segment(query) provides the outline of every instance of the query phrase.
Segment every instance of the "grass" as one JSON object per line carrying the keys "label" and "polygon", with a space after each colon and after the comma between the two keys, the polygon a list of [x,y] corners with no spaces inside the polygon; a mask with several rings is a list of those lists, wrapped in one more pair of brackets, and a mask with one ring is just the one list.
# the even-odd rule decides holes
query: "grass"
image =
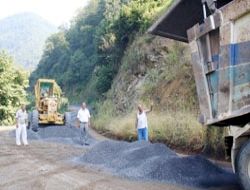
{"label": "grass", "polygon": [[172,147],[177,147],[183,149],[189,149],[193,151],[199,150],[203,147],[204,141],[204,130],[200,124],[197,121],[195,116],[189,113],[185,113],[178,111],[180,112],[169,112],[158,114],[154,113],[148,117],[150,126],[151,126],[149,130],[150,134],[150,139],[153,141],[157,141],[164,142]]}
{"label": "grass", "polygon": [[[160,113],[152,112],[148,114],[149,130],[149,137],[150,141],[155,142],[162,142],[168,145],[168,146],[187,151],[197,152],[203,148],[205,136],[205,131],[200,124],[196,121],[196,117],[191,113],[173,112],[162,112]],[[96,117],[94,121],[94,125],[95,129],[101,132],[107,136],[122,140],[133,141],[137,139],[137,132],[135,126],[135,110],[133,113],[122,116],[112,116],[108,114],[102,114]]]}

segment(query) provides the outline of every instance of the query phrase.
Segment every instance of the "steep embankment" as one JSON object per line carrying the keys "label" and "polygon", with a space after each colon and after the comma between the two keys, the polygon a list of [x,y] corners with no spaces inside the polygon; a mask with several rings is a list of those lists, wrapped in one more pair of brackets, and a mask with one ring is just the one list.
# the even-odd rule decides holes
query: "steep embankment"
{"label": "steep embankment", "polygon": [[112,99],[117,109],[122,111],[131,110],[132,107],[140,101],[147,103],[153,101],[157,109],[161,111],[172,109],[173,110],[194,110],[197,106],[195,87],[191,68],[189,52],[187,45],[170,40],[145,34],[137,38],[127,49],[122,60],[122,65],[113,83],[108,97]]}
{"label": "steep embankment", "polygon": [[186,44],[176,42],[162,38],[145,34],[135,38],[134,42],[128,47],[122,59],[122,64],[113,82],[111,89],[108,91],[106,100],[98,106],[99,112],[95,121],[95,125],[96,129],[102,131],[111,136],[122,139],[131,140],[136,139],[136,131],[134,128],[136,108],[139,102],[148,107],[153,102],[154,108],[153,112],[149,114],[150,132],[150,139],[153,141],[160,141],[168,144],[168,145],[190,151],[198,151],[203,148],[205,139],[204,130],[197,121],[198,109],[195,87],[190,61],[189,50]]}

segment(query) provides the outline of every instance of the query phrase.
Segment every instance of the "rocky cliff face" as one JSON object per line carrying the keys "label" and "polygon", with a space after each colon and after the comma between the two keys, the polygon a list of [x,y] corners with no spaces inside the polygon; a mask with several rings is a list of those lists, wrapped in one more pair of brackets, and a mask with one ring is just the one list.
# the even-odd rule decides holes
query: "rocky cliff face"
{"label": "rocky cliff face", "polygon": [[111,89],[108,93],[107,96],[114,104],[118,113],[123,113],[134,108],[139,101],[146,105],[153,102],[158,110],[167,110],[172,109],[176,110],[181,109],[195,110],[197,107],[196,94],[193,76],[191,68],[189,51],[187,45],[179,43],[166,39],[149,35],[144,35],[137,38],[130,46],[125,53],[122,61],[122,65],[117,76],[114,81]]}

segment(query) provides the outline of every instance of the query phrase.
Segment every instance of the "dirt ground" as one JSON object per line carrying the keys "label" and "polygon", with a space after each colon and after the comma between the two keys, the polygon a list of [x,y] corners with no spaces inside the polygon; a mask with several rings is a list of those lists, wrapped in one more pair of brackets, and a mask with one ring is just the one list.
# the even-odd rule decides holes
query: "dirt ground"
{"label": "dirt ground", "polygon": [[[86,148],[67,145],[63,144],[43,142],[44,141],[29,141],[30,145],[25,147],[23,146],[19,147],[15,145],[14,138],[9,136],[9,130],[3,130],[3,127],[0,131],[0,189],[9,190],[27,190],[31,189],[66,190],[76,189],[83,190],[164,190],[180,190],[195,189],[153,182],[147,182],[133,181],[112,176],[112,175],[104,173],[100,171],[73,164],[69,159],[75,156],[79,156],[86,151]],[[232,190],[235,188],[226,187],[219,189]]]}

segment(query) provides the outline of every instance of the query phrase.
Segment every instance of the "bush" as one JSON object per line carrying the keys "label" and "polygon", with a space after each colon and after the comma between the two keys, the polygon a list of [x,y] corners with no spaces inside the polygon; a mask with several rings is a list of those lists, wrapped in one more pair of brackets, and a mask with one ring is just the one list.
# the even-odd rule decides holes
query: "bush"
{"label": "bush", "polygon": [[113,79],[114,75],[114,73],[111,66],[102,66],[98,71],[98,79],[96,84],[96,88],[100,95],[101,94],[102,94],[106,92],[110,89]]}
{"label": "bush", "polygon": [[22,103],[23,104],[27,104],[26,94],[25,90],[28,86],[28,74],[20,69],[21,68],[16,69],[13,62],[12,58],[8,56],[5,52],[0,52],[0,125],[9,125],[14,123],[15,119],[15,113]]}

